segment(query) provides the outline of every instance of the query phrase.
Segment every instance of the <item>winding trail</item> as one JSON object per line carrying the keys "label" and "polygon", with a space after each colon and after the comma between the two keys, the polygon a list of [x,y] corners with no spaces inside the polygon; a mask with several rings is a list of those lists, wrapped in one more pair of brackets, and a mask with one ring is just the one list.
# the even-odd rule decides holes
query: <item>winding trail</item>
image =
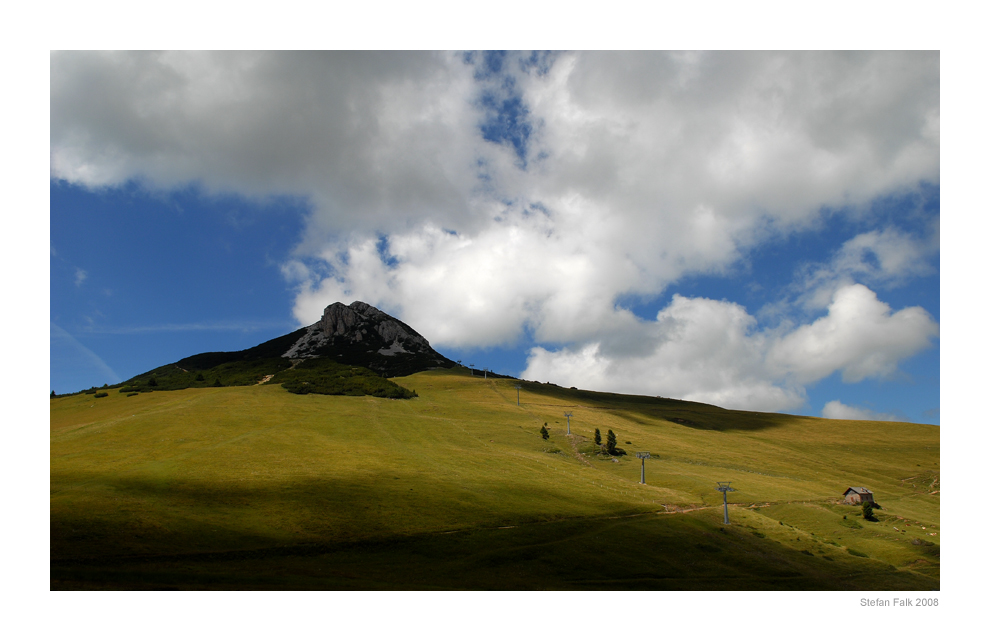
{"label": "winding trail", "polygon": [[567,435],[570,446],[574,454],[574,457],[580,462],[589,467],[595,468],[594,467],[584,454],[580,453],[577,446],[577,439],[575,435],[571,434],[572,435]]}

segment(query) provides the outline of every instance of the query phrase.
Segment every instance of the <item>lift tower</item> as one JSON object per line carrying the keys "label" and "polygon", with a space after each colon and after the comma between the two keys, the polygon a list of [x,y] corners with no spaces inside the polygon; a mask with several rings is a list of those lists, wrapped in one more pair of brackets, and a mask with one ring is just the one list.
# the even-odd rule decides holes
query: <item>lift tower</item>
{"label": "lift tower", "polygon": [[645,460],[651,458],[650,452],[637,452],[636,456],[641,459],[641,479],[640,483],[645,485]]}
{"label": "lift tower", "polygon": [[730,482],[717,482],[718,486],[717,490],[723,493],[724,515],[724,524],[729,524],[729,520],[727,506],[727,492],[737,491],[735,489],[730,487]]}

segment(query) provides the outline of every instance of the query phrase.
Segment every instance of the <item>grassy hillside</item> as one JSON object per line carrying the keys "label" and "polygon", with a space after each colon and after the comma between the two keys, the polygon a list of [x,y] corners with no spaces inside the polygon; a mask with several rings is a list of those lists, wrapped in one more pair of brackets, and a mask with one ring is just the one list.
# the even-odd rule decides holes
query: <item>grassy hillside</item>
{"label": "grassy hillside", "polygon": [[266,355],[284,347],[286,336],[240,352],[215,352],[200,354],[146,372],[117,385],[86,389],[80,394],[108,394],[115,390],[120,393],[131,394],[213,387],[250,386],[265,383],[280,384],[291,393],[359,396],[368,395],[385,398],[413,398],[415,393],[385,378],[380,374],[365,367],[342,364],[328,358],[294,359]]}
{"label": "grassy hillside", "polygon": [[[939,427],[926,425],[844,421],[729,411],[702,404],[586,392],[524,382],[517,408],[515,380],[484,380],[459,370],[420,373],[394,381],[420,395],[410,400],[290,394],[278,385],[192,389],[136,395],[79,395],[51,400],[51,579],[53,588],[132,588],[499,589],[931,589],[939,586]],[[614,431],[626,452],[652,451],[643,486],[638,458],[601,456],[591,441],[595,428]],[[864,521],[858,509],[838,502],[849,485],[868,486],[882,506],[877,523]],[[730,494],[730,526],[724,526],[716,481],[730,481],[740,491]],[[538,435],[544,422],[551,428],[549,442]],[[574,412],[568,437],[563,411]]]}

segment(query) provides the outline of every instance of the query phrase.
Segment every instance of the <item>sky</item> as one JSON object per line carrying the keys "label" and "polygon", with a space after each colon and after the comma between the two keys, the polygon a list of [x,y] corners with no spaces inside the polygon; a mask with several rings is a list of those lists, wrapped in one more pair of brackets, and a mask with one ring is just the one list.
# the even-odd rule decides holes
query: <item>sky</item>
{"label": "sky", "polygon": [[582,388],[704,401],[728,408],[821,416],[940,423],[940,54],[936,52],[333,52],[327,53],[53,52],[50,57],[50,387],[59,394],[119,381],[198,352],[244,349],[316,321],[331,302],[365,301],[407,322],[449,358],[522,378]]}

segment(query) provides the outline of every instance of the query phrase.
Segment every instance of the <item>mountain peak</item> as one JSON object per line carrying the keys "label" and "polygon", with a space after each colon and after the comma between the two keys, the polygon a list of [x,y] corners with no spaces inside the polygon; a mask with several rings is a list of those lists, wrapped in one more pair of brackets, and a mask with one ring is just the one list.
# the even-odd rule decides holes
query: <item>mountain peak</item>
{"label": "mountain peak", "polygon": [[403,322],[362,301],[354,301],[349,306],[338,301],[326,307],[321,319],[307,328],[305,333],[282,355],[287,358],[306,358],[327,357],[344,364],[361,365],[390,376],[400,376],[426,369],[451,367],[455,364],[432,349],[425,338]]}

